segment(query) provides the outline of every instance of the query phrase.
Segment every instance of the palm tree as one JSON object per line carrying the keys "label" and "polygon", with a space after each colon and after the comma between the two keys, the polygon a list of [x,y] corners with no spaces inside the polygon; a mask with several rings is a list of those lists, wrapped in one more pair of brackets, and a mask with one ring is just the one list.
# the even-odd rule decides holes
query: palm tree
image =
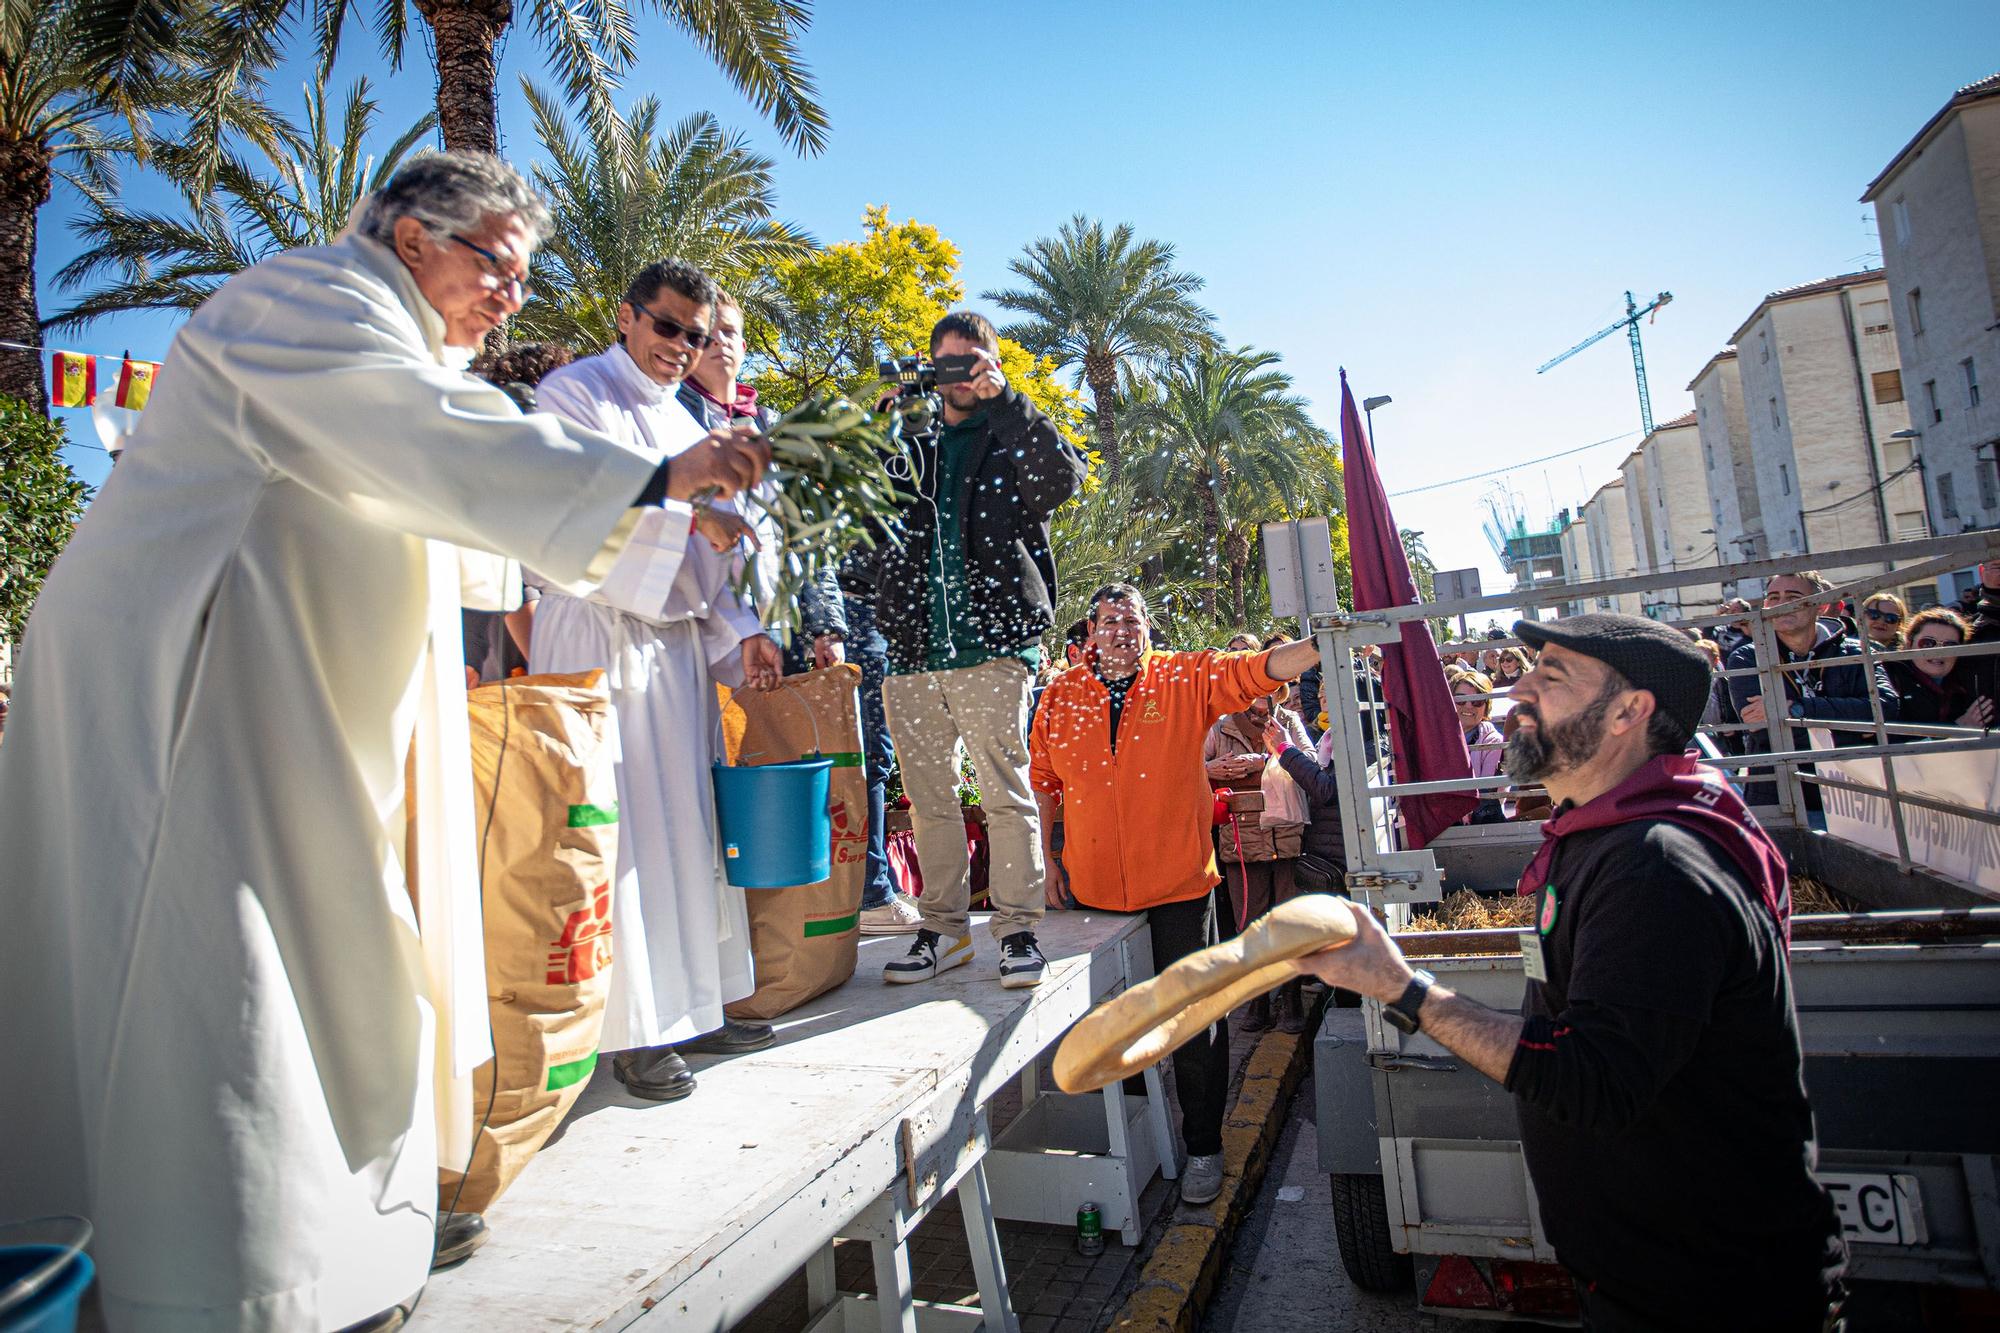
{"label": "palm tree", "polygon": [[1330,438],[1313,422],[1289,375],[1275,368],[1279,355],[1246,347],[1230,351],[1203,348],[1173,358],[1160,367],[1150,394],[1135,401],[1127,425],[1136,452],[1133,467],[1139,493],[1191,509],[1200,534],[1199,552],[1207,579],[1202,612],[1214,617],[1219,582],[1228,581],[1230,615],[1242,619],[1257,523],[1297,514],[1323,490],[1315,460]]}
{"label": "palm tree", "polygon": [[[810,73],[797,54],[797,38],[811,24],[810,0],[650,0],[650,4],[708,55],[739,92],[769,118],[783,139],[801,154],[823,151],[828,124]],[[514,0],[378,0],[374,8],[381,47],[392,65],[400,69],[412,6],[430,29],[438,68],[438,108],[445,147],[454,150],[497,151],[498,46],[515,13]],[[624,0],[527,0],[526,17],[571,102],[603,105],[618,74],[635,58],[635,33]],[[330,64],[359,0],[312,0],[322,62]],[[292,0],[252,0],[283,17]]]}
{"label": "palm tree", "polygon": [[209,183],[201,147],[185,143],[155,143],[150,162],[182,191],[185,211],[167,215],[126,209],[115,194],[88,184],[83,189],[87,211],[71,225],[85,249],[55,276],[65,291],[99,280],[70,307],[48,321],[50,328],[76,328],[99,316],[132,309],[195,310],[227,277],[281,250],[331,242],[345,226],[362,197],[386,183],[405,155],[436,127],[436,113],[425,115],[372,157],[366,147],[379,108],[364,77],[349,88],[339,118],[331,120],[323,83],[305,85],[306,120],[303,130],[279,120],[280,144],[264,154],[263,170],[238,154],[224,151]]}
{"label": "palm tree", "polygon": [[[1050,550],[1059,575],[1059,596],[1055,618],[1057,631],[1087,613],[1090,595],[1106,583],[1136,581],[1150,562],[1181,542],[1185,527],[1164,503],[1137,495],[1129,477],[1115,486],[1108,484],[1090,486],[1056,511],[1050,526]],[[1191,600],[1199,594],[1184,581],[1161,578],[1147,588],[1150,598],[1163,606]]]}
{"label": "palm tree", "polygon": [[1129,223],[1107,230],[1102,222],[1079,214],[1063,225],[1056,236],[1036,239],[1008,267],[1026,286],[1017,289],[987,292],[984,298],[1027,318],[1004,331],[1035,354],[1052,356],[1060,366],[1074,367],[1092,393],[1100,451],[1112,482],[1121,477],[1116,398],[1121,368],[1138,361],[1152,361],[1190,346],[1209,342],[1210,314],[1191,299],[1204,280],[1174,269],[1175,248],[1155,240],[1137,240]]}
{"label": "palm tree", "polygon": [[659,134],[660,104],[651,96],[636,103],[626,119],[607,107],[585,107],[581,135],[572,132],[559,101],[530,83],[525,88],[548,161],[534,165],[535,180],[549,200],[553,226],[533,262],[537,293],[513,323],[518,337],[567,343],[581,350],[604,347],[616,338],[615,310],[632,277],[650,261],[668,255],[696,264],[717,278],[744,305],[746,317],[760,313],[766,297],[759,283],[776,265],[811,254],[815,242],[801,230],[774,217],[773,161],[750,150],[743,135],[724,131],[712,115],[697,112]]}
{"label": "palm tree", "polygon": [[[34,283],[38,214],[57,181],[106,193],[115,188],[115,158],[142,149],[141,135],[159,112],[180,113],[192,126],[241,132],[257,143],[273,142],[273,129],[218,52],[259,57],[270,53],[267,44],[236,35],[221,7],[171,0],[108,4],[85,0],[0,0],[0,338],[31,347],[39,343],[39,307]],[[0,392],[47,410],[39,356],[0,350]]]}

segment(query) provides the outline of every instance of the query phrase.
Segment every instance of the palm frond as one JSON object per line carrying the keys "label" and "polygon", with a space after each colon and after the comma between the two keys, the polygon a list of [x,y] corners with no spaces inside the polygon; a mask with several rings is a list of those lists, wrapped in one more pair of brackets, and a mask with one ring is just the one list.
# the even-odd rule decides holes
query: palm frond
{"label": "palm frond", "polygon": [[829,123],[811,74],[798,52],[797,39],[811,23],[811,8],[807,0],[652,0],[653,4],[710,56],[735,88],[769,118],[781,137],[802,155],[816,155],[826,148]]}

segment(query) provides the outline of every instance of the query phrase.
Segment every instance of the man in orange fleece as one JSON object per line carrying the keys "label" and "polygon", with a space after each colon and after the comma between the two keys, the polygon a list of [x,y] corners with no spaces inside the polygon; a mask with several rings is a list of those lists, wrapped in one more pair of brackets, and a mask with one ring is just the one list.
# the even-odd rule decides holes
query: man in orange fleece
{"label": "man in orange fleece", "polygon": [[[1150,652],[1150,625],[1142,592],[1127,584],[1109,584],[1092,594],[1085,660],[1046,686],[1032,727],[1030,782],[1037,796],[1045,845],[1059,801],[1066,832],[1060,870],[1044,845],[1048,904],[1060,907],[1064,869],[1070,892],[1083,907],[1125,912],[1147,910],[1156,969],[1217,942],[1212,892],[1219,879],[1210,837],[1212,798],[1201,757],[1211,724],[1295,678],[1320,660],[1312,640],[1289,642],[1263,652]],[[1182,1201],[1197,1205],[1216,1198],[1222,1185],[1221,1130],[1230,1067],[1225,1019],[1174,1053],[1174,1069],[1188,1163],[1180,1181]]]}

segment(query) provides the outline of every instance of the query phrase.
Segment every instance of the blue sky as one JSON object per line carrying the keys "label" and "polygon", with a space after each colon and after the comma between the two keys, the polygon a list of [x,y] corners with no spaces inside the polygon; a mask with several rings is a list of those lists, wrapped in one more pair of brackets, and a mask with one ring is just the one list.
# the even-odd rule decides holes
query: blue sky
{"label": "blue sky", "polygon": [[[1633,432],[1584,454],[1503,478],[1532,519],[1585,500],[1636,443],[1637,407],[1626,343],[1614,337],[1542,377],[1533,368],[1621,315],[1623,290],[1676,296],[1644,332],[1656,420],[1691,408],[1685,385],[1767,291],[1877,262],[1860,190],[1957,87],[2000,69],[2000,8],[1985,0],[1901,4],[1343,4],[1017,3],[981,8],[824,0],[804,44],[832,122],[830,149],[815,160],[794,157],[684,40],[655,17],[642,17],[642,56],[620,100],[657,93],[670,116],[707,108],[776,157],[781,212],[827,241],[855,236],[866,203],[934,224],[961,246],[971,294],[1007,284],[1006,261],[1075,212],[1102,217],[1175,244],[1229,341],[1278,350],[1325,425],[1338,428],[1338,367],[1347,366],[1358,396],[1393,395],[1375,419],[1381,471],[1392,493]],[[1490,591],[1505,585],[1478,528],[1486,481],[1394,499],[1399,522],[1422,530],[1440,566],[1481,565]],[[435,92],[422,44],[394,75],[361,30],[352,35],[334,82],[384,78],[384,139],[420,114]],[[523,165],[537,154],[517,82],[539,64],[533,36],[517,30],[507,47],[501,103],[504,149]],[[78,350],[160,356],[174,321],[135,315],[58,340]],[[46,279],[74,251],[61,196],[42,215],[43,312],[59,304]],[[273,78],[273,100],[296,116],[303,63]],[[104,474],[103,454],[76,446],[71,459],[88,480]],[[72,438],[95,440],[88,421],[73,413]]]}

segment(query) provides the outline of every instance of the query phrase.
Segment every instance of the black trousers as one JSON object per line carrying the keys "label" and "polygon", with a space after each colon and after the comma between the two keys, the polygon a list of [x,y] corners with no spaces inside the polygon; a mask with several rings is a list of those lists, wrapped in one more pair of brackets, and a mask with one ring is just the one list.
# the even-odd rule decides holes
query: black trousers
{"label": "black trousers", "polygon": [[[1227,1018],[1222,1019],[1176,1051],[1172,1057],[1177,1099],[1182,1113],[1182,1137],[1189,1156],[1215,1155],[1222,1151],[1221,1130],[1226,1107],[1230,1069]],[[1198,898],[1148,908],[1148,915],[1155,970],[1164,970],[1169,964],[1218,942],[1213,892]]]}

